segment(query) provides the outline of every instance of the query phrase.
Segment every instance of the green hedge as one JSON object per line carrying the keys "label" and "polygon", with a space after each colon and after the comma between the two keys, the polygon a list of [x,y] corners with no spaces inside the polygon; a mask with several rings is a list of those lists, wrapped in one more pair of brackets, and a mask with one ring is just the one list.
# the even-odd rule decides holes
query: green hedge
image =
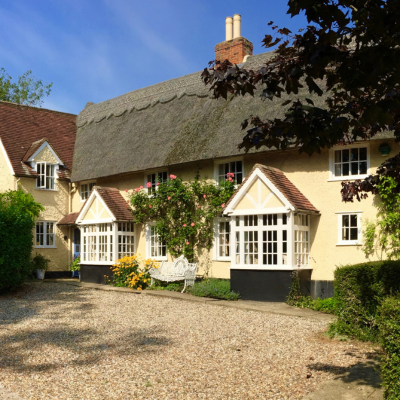
{"label": "green hedge", "polygon": [[378,329],[377,322],[378,310],[384,298],[400,291],[400,261],[379,261],[347,266],[338,268],[335,272],[334,288],[335,292],[334,296],[337,309],[338,320],[330,326],[331,333],[336,333],[348,335],[363,340],[370,340],[374,341],[378,340]]}
{"label": "green hedge", "polygon": [[31,275],[32,269],[30,258],[33,244],[33,231],[35,223],[35,219],[43,208],[39,203],[36,203],[31,195],[19,190],[17,191],[9,191],[5,193],[0,193],[0,294],[14,290],[23,283],[28,276]]}
{"label": "green hedge", "polygon": [[380,309],[380,315],[378,320],[381,342],[384,353],[381,362],[381,372],[382,384],[385,389],[385,399],[393,400],[400,399],[400,297],[392,298],[388,297],[382,303]]}

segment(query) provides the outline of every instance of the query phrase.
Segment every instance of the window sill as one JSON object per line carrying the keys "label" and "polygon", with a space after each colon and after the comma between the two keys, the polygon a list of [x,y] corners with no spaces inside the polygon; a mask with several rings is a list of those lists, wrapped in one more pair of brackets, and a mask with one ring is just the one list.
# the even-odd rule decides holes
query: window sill
{"label": "window sill", "polygon": [[46,246],[34,245],[34,248],[50,249],[57,249],[57,247],[55,246]]}
{"label": "window sill", "polygon": [[272,266],[274,267],[251,265],[237,265],[229,267],[229,269],[240,270],[286,270],[290,271],[299,270],[311,270],[314,268],[313,267],[309,265],[298,267],[297,265],[295,266]]}
{"label": "window sill", "polygon": [[35,188],[35,190],[44,191],[49,191],[58,192],[58,189],[53,189],[39,188]]}
{"label": "window sill", "polygon": [[337,246],[359,246],[363,245],[359,242],[351,241],[347,242],[340,242],[335,245]]}
{"label": "window sill", "polygon": [[366,178],[370,175],[369,174],[365,174],[365,175],[345,176],[329,178],[327,181],[328,182],[347,181],[357,180],[361,180]]}
{"label": "window sill", "polygon": [[223,262],[230,262],[231,260],[231,258],[229,257],[215,257],[217,258],[213,258],[212,261]]}

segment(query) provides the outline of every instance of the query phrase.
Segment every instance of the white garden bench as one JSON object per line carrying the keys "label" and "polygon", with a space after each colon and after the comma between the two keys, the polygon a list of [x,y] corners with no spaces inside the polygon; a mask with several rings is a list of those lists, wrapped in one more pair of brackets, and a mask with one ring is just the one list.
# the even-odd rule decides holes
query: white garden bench
{"label": "white garden bench", "polygon": [[182,280],[184,280],[184,287],[181,293],[183,293],[187,286],[193,286],[195,281],[198,263],[189,263],[187,259],[182,255],[171,262],[167,262],[163,261],[161,266],[158,268],[151,268],[149,272],[151,279],[151,287],[155,281],[153,280],[158,280],[168,282],[172,282]]}

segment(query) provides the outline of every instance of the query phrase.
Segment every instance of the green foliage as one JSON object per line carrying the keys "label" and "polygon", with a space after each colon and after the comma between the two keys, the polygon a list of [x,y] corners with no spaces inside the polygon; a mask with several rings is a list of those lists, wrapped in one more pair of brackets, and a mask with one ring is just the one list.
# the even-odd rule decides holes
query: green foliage
{"label": "green foliage", "polygon": [[377,225],[375,221],[365,220],[364,224],[363,237],[363,250],[366,256],[367,257],[368,257],[374,254],[376,250],[375,246],[376,234],[376,229]]}
{"label": "green foliage", "polygon": [[300,281],[297,270],[292,273],[292,285],[290,291],[286,300],[286,303],[293,306],[301,308],[308,308],[326,313],[333,314],[337,314],[337,306],[335,298],[321,299],[314,299],[310,296],[304,295],[301,291],[300,285]]}
{"label": "green foliage", "polygon": [[32,272],[32,264],[30,259],[33,243],[33,232],[35,219],[44,208],[38,203],[36,203],[31,195],[25,193],[21,190],[0,193],[0,293],[11,291],[19,287]]}
{"label": "green foliage", "polygon": [[32,75],[32,71],[28,71],[18,78],[18,82],[11,82],[12,78],[7,74],[4,68],[0,68],[0,100],[4,101],[33,106],[39,106],[43,103],[42,98],[49,95],[53,84],[45,84],[40,80],[36,80]]}
{"label": "green foliage", "polygon": [[381,304],[378,322],[380,334],[380,340],[384,353],[381,360],[381,374],[382,384],[385,389],[384,398],[390,400],[396,400],[400,398],[400,297],[387,297]]}
{"label": "green foliage", "polygon": [[217,185],[212,181],[200,180],[198,175],[194,181],[186,182],[171,174],[170,179],[166,182],[158,184],[158,189],[149,197],[147,190],[141,187],[132,192],[130,201],[134,210],[134,222],[143,224],[148,223],[153,223],[155,232],[166,244],[167,250],[172,256],[176,257],[182,254],[191,261],[193,261],[197,250],[201,248],[211,249],[213,241],[213,219],[221,214],[226,203],[234,192],[234,184],[231,177]]}
{"label": "green foliage", "polygon": [[32,259],[32,265],[35,270],[37,269],[46,270],[48,269],[48,265],[50,261],[51,260],[47,259],[42,255],[38,253],[36,253],[34,257]]}
{"label": "green foliage", "polygon": [[206,297],[219,299],[230,300],[238,300],[240,296],[238,293],[231,291],[230,286],[230,281],[222,279],[207,279],[197,283],[192,287],[188,291],[193,295],[200,297]]}
{"label": "green foliage", "polygon": [[76,257],[73,261],[70,266],[70,271],[80,271],[80,256],[79,256],[77,257]]}
{"label": "green foliage", "polygon": [[155,283],[147,288],[149,290],[163,290],[176,292],[180,292],[183,290],[184,284],[183,282],[175,283],[177,282],[171,283],[165,282],[157,280],[156,279]]}
{"label": "green foliage", "polygon": [[353,265],[346,266],[338,268],[335,272],[334,286],[335,290],[334,298],[336,303],[338,318],[336,322],[331,325],[330,332],[334,334],[347,335],[362,340],[367,340],[376,341],[378,337],[377,317],[379,308],[383,300],[387,297],[400,291],[400,261],[376,261]]}

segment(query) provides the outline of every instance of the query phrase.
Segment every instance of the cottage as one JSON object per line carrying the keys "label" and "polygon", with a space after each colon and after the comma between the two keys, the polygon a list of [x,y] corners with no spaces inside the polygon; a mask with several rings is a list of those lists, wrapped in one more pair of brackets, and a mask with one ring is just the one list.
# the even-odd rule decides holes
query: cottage
{"label": "cottage", "polygon": [[57,222],[72,211],[70,202],[72,186],[70,180],[76,129],[76,115],[68,114],[44,109],[5,102],[0,102],[0,191],[13,190],[19,188],[33,195],[34,199],[43,205],[45,209],[37,220],[34,235],[34,252],[40,253],[50,260],[48,277],[57,277],[66,275],[71,258],[70,250],[72,245],[70,227],[57,226]]}

